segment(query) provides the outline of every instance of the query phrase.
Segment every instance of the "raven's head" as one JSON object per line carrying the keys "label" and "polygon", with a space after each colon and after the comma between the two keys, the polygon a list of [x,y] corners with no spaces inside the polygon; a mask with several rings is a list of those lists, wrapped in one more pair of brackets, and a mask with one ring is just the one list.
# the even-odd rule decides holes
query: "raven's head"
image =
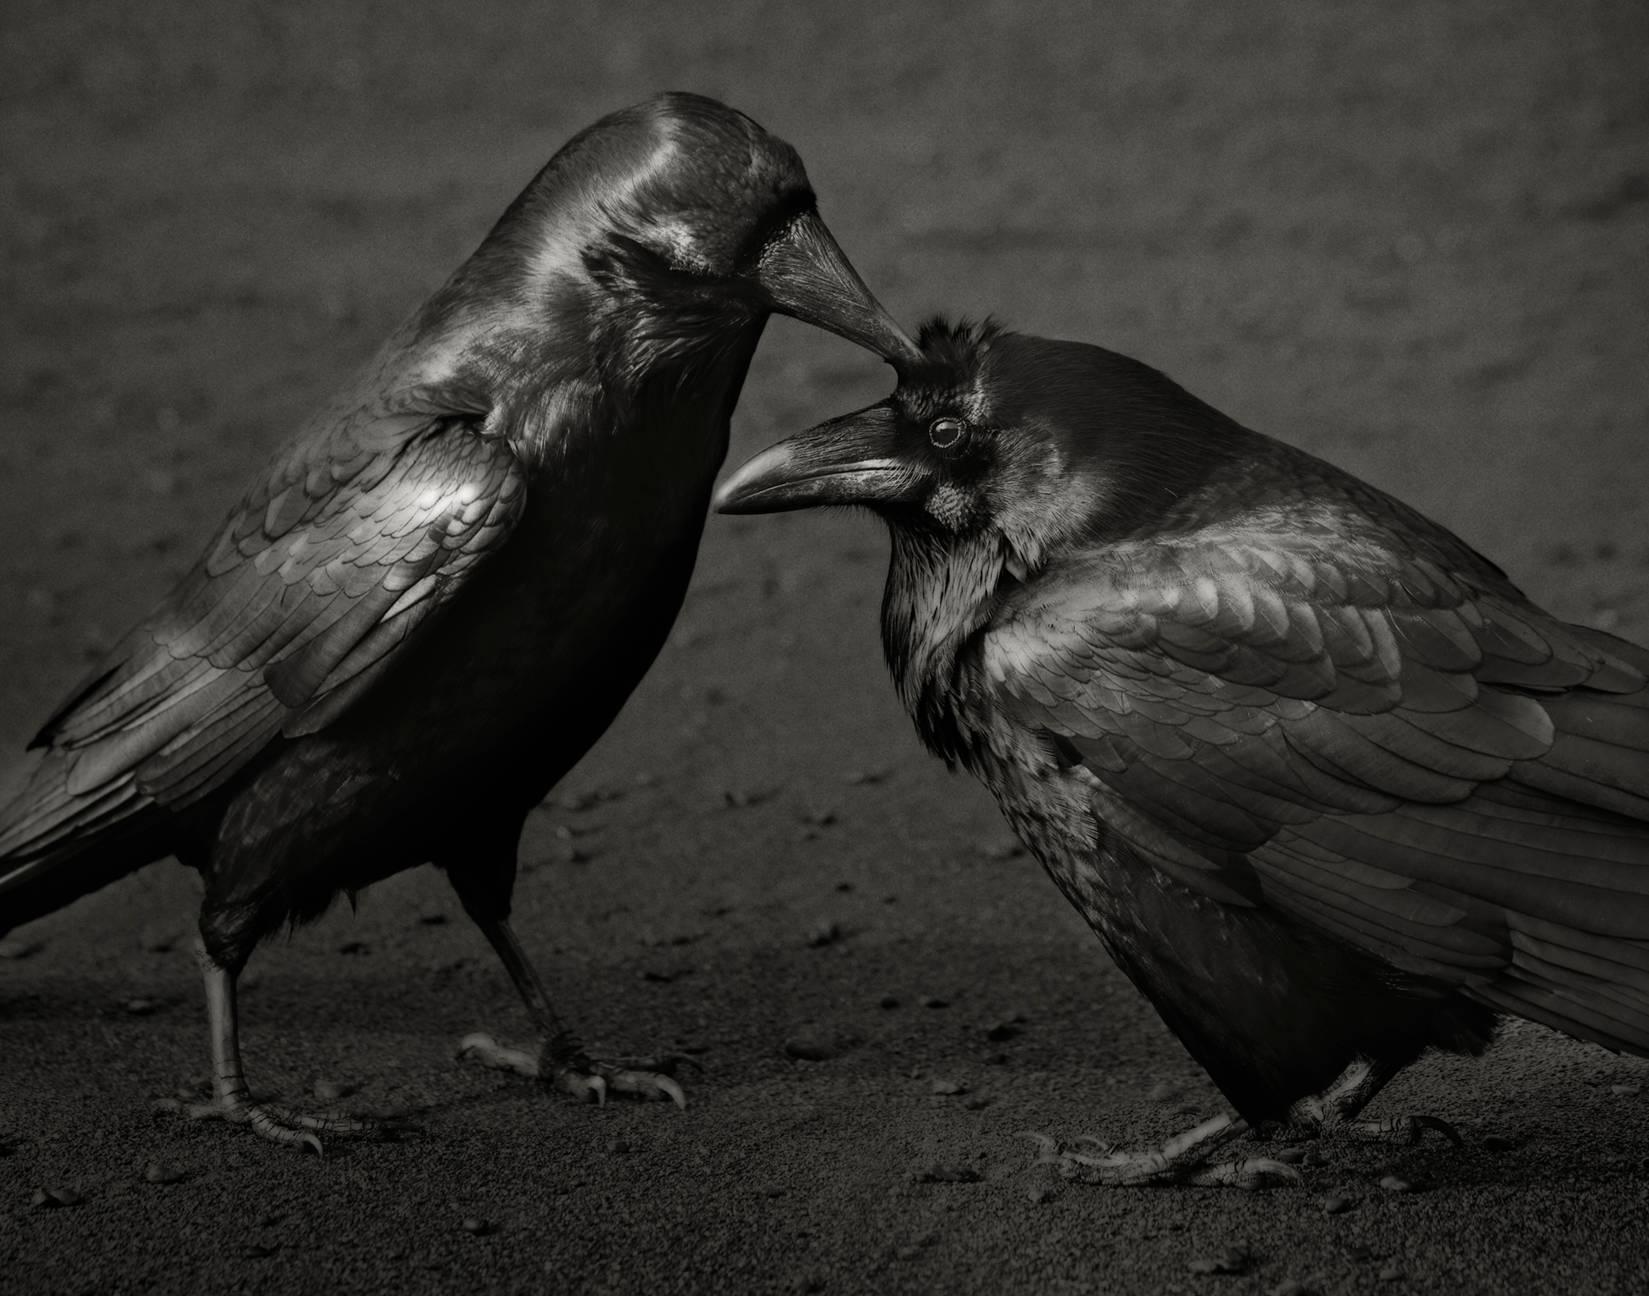
{"label": "raven's head", "polygon": [[1153,369],[1102,348],[1008,332],[991,323],[978,326],[935,319],[919,335],[920,360],[900,366],[900,385],[889,398],[780,442],[752,459],[721,484],[715,506],[728,513],[768,512],[824,505],[862,504],[883,515],[892,527],[940,545],[999,545],[1009,567],[1023,575],[1065,544],[1160,525],[1240,429]]}
{"label": "raven's head", "polygon": [[569,141],[511,206],[454,285],[466,300],[506,300],[515,310],[576,305],[620,336],[689,346],[777,311],[836,333],[899,365],[915,359],[915,346],[872,296],[820,218],[813,193],[797,151],[743,114],[709,98],[669,92],[602,118]]}

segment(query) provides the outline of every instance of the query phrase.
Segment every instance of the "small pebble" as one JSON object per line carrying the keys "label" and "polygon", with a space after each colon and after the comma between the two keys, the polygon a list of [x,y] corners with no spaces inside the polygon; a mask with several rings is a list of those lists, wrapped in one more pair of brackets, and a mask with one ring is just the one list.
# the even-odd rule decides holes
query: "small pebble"
{"label": "small pebble", "polygon": [[934,1078],[931,1083],[931,1092],[938,1096],[957,1096],[967,1092],[967,1086],[963,1083],[954,1080],[943,1078]]}
{"label": "small pebble", "polygon": [[842,929],[836,922],[830,921],[819,924],[812,929],[807,938],[807,946],[811,948],[818,948],[833,944],[840,940],[843,935]]}
{"label": "small pebble", "polygon": [[135,1016],[146,1016],[151,1015],[161,1007],[160,1001],[144,997],[134,997],[123,1002],[121,1006],[126,1013]]}
{"label": "small pebble", "polygon": [[72,1207],[81,1203],[83,1199],[77,1191],[68,1187],[43,1187],[36,1188],[31,1198],[31,1206],[36,1209],[52,1209]]}
{"label": "small pebble", "polygon": [[1414,1185],[1408,1180],[1394,1174],[1389,1174],[1382,1177],[1379,1181],[1379,1186],[1382,1190],[1393,1193],[1409,1193],[1414,1191]]}
{"label": "small pebble", "polygon": [[871,769],[851,771],[844,776],[844,781],[851,786],[865,786],[878,784],[883,782],[893,773],[889,767],[879,767]]}
{"label": "small pebble", "polygon": [[1213,1257],[1201,1257],[1189,1261],[1187,1266],[1191,1273],[1202,1275],[1220,1274],[1229,1275],[1241,1275],[1248,1272],[1253,1262],[1253,1256],[1247,1248],[1234,1246],[1226,1249],[1221,1255]]}
{"label": "small pebble", "polygon": [[983,1109],[991,1104],[992,1099],[986,1095],[972,1094],[964,1099],[963,1106],[968,1110],[975,1111]]}
{"label": "small pebble", "polygon": [[1052,1199],[1055,1195],[1054,1190],[1046,1185],[1038,1184],[1030,1187],[1027,1191],[1027,1198],[1034,1205],[1041,1205]]}
{"label": "small pebble", "polygon": [[992,1042],[1004,1042],[1014,1038],[1020,1034],[1026,1019],[1023,1015],[1015,1014],[1014,1016],[995,1023],[986,1028],[985,1034],[987,1039]]}
{"label": "small pebble", "polygon": [[620,1155],[632,1153],[635,1149],[631,1141],[625,1138],[618,1138],[609,1142],[606,1149],[609,1154]]}
{"label": "small pebble", "polygon": [[276,1242],[250,1242],[241,1244],[240,1253],[243,1258],[254,1259],[263,1259],[275,1254],[280,1248],[280,1244]]}
{"label": "small pebble", "polygon": [[920,1183],[974,1183],[980,1180],[978,1169],[968,1166],[938,1163],[920,1168],[913,1173],[913,1179]]}
{"label": "small pebble", "polygon": [[878,1006],[883,1010],[892,1010],[897,1009],[900,1005],[900,1001],[897,996],[890,994],[885,994],[879,999]]}
{"label": "small pebble", "polygon": [[921,1006],[928,1009],[943,1009],[949,1007],[949,1001],[935,996],[923,996],[920,1001]]}
{"label": "small pebble", "polygon": [[445,925],[449,920],[448,914],[442,910],[434,908],[428,908],[419,912],[417,920],[421,925],[430,926],[436,926]]}
{"label": "small pebble", "polygon": [[906,1245],[896,1249],[895,1254],[896,1258],[903,1261],[908,1261],[918,1258],[922,1253],[922,1248],[912,1245]]}
{"label": "small pebble", "polygon": [[1395,1266],[1386,1266],[1379,1271],[1377,1277],[1380,1282],[1387,1283],[1400,1281],[1406,1276],[1403,1270]]}
{"label": "small pebble", "polygon": [[317,1078],[312,1087],[313,1096],[318,1100],[324,1102],[335,1102],[356,1092],[357,1086],[348,1082]]}
{"label": "small pebble", "polygon": [[140,935],[139,944],[141,950],[153,953],[165,953],[173,950],[182,938],[182,934],[175,928],[164,926],[152,926],[144,929]]}
{"label": "small pebble", "polygon": [[834,1059],[841,1050],[840,1043],[835,1037],[819,1033],[801,1033],[784,1040],[783,1051],[789,1056],[798,1060],[820,1062]]}
{"label": "small pebble", "polygon": [[178,1165],[156,1162],[151,1162],[144,1168],[143,1177],[149,1184],[166,1185],[180,1182],[188,1177],[188,1171]]}
{"label": "small pebble", "polygon": [[1270,1290],[1267,1296],[1318,1296],[1322,1289],[1322,1280],[1314,1277],[1306,1280],[1285,1279]]}
{"label": "small pebble", "polygon": [[1339,1193],[1327,1195],[1322,1201],[1322,1208],[1325,1214],[1332,1215],[1338,1215],[1346,1213],[1353,1209],[1356,1203],[1354,1199],[1347,1195]]}
{"label": "small pebble", "polygon": [[1642,1091],[1642,1085],[1637,1083],[1618,1083],[1610,1086],[1610,1093],[1617,1097],[1631,1097],[1639,1095]]}
{"label": "small pebble", "polygon": [[470,1216],[463,1219],[460,1226],[464,1231],[475,1236],[484,1236],[493,1232],[493,1225],[487,1220],[477,1217]]}

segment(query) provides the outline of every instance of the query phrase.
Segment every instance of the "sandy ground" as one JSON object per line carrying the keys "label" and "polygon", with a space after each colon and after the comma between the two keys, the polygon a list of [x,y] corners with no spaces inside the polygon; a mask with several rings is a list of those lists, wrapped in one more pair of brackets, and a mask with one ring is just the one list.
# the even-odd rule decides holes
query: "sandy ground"
{"label": "sandy ground", "polygon": [[[183,570],[254,462],[468,252],[500,209],[566,135],[604,111],[670,85],[725,96],[801,148],[836,233],[894,312],[993,311],[1028,330],[1101,341],[1152,361],[1242,420],[1335,459],[1455,526],[1559,613],[1649,639],[1649,534],[1642,439],[1648,426],[1649,12],[1639,1],[1046,6],[1012,4],[608,7],[385,5],[116,5],[11,0],[3,7],[0,336],[0,735],[15,749],[93,656]],[[862,517],[802,516],[711,521],[695,588],[669,647],[615,728],[530,824],[517,921],[571,1016],[609,1050],[684,1049],[702,1063],[690,1106],[582,1108],[450,1059],[454,1040],[479,1025],[520,1039],[526,1027],[502,973],[429,870],[401,877],[253,961],[242,1002],[253,1082],[300,1099],[321,1079],[357,1087],[348,1104],[413,1114],[420,1139],[336,1147],[326,1163],[149,1108],[206,1073],[203,1011],[187,947],[194,879],[164,863],[17,934],[0,978],[0,1291],[1268,1292],[1293,1279],[1325,1290],[1643,1292],[1649,1285],[1649,1067],[1531,1028],[1511,1031],[1483,1063],[1429,1059],[1389,1088],[1379,1111],[1426,1110],[1461,1124],[1467,1148],[1340,1149],[1297,1190],[1123,1192],[1064,1187],[1035,1165],[1020,1129],[1155,1138],[1216,1107],[1215,1093],[1000,824],[982,791],[922,756],[882,674],[874,625],[886,540]],[[735,426],[734,457],[885,391],[883,372],[843,343],[780,323],[759,353]],[[1190,1263],[1247,1247],[1246,1274],[1200,1277]],[[32,1208],[36,1188],[73,1188],[78,1206]],[[826,1061],[787,1057],[795,1039],[827,1042]],[[1388,1171],[1422,1191],[1383,1192]]]}

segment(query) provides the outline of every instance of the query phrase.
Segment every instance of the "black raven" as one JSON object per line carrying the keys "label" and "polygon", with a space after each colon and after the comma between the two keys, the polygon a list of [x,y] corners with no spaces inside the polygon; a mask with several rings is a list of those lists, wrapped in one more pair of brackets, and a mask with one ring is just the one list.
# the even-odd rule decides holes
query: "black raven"
{"label": "black raven", "polygon": [[733,409],[768,315],[775,310],[833,331],[884,355],[912,354],[913,345],[876,303],[823,224],[798,153],[743,114],[700,96],[668,93],[603,118],[568,141],[506,211],[476,252],[388,341],[373,361],[260,472],[189,575],[74,690],[34,738],[20,793],[0,808],[0,933],[170,853],[203,874],[200,944],[214,1054],[215,1100],[198,1111],[249,1124],[264,1137],[321,1150],[317,1132],[356,1132],[362,1123],[264,1106],[250,1100],[236,1040],[235,980],[257,942],[281,926],[317,917],[335,897],[429,860],[441,867],[502,960],[543,1038],[536,1058],[472,1036],[472,1051],[598,1100],[609,1089],[683,1100],[668,1077],[592,1062],[554,1010],[508,923],[519,836],[528,813],[604,731],[660,650],[684,597]]}
{"label": "black raven", "polygon": [[1053,1146],[1066,1174],[1107,1182],[1258,1183],[1292,1175],[1274,1160],[1220,1161],[1214,1153],[1245,1127],[1285,1122],[1414,1135],[1416,1120],[1356,1121],[1378,1088],[1428,1047],[1480,1053],[1499,1013],[1518,1014],[1617,1050],[1649,1055],[1649,652],[1541,611],[1497,567],[1420,513],[1323,461],[1242,427],[1144,364],[1094,346],[934,321],[920,333],[921,362],[892,358],[902,380],[892,397],[767,449],[721,485],[716,506],[728,513],[859,503],[884,517],[893,542],[882,616],[885,651],[900,694],[930,750],[981,778],[1018,834],[1236,1109],[1147,1154]]}

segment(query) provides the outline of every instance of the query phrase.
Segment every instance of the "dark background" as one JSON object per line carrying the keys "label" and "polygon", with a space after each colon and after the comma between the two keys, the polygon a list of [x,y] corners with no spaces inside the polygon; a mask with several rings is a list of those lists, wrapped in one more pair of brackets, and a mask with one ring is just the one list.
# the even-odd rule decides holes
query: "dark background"
{"label": "dark background", "polygon": [[[672,86],[723,96],[799,146],[837,236],[896,315],[960,309],[1138,354],[1243,421],[1334,459],[1455,527],[1559,614],[1649,638],[1644,438],[1649,425],[1649,9],[1638,0],[1538,3],[719,5],[129,5],[8,0],[0,12],[0,328],[0,737],[14,750],[93,657],[184,570],[254,465],[471,249],[506,203],[568,134],[608,110]],[[1324,1291],[1642,1291],[1649,1238],[1649,1068],[1531,1027],[1513,1029],[1484,1062],[1428,1060],[1389,1088],[1376,1111],[1428,1110],[1466,1129],[1466,1150],[1341,1148],[1298,1189],[1268,1193],[1068,1189],[1037,1167],[1019,1129],[1156,1138],[1217,1107],[1214,1092],[1000,823],[983,792],[924,758],[884,678],[874,624],[887,542],[867,518],[800,515],[710,522],[695,588],[669,647],[616,726],[529,827],[517,923],[570,1016],[609,1050],[696,1049],[691,1108],[582,1108],[449,1059],[454,1040],[478,1026],[521,1040],[526,1025],[501,971],[429,870],[400,877],[252,961],[243,1035],[254,1084],[302,1099],[320,1078],[358,1087],[349,1104],[418,1113],[422,1140],[342,1146],[323,1164],[222,1126],[151,1115],[149,1101],[206,1076],[204,1016],[189,954],[194,880],[168,862],[13,936],[0,969],[0,1281],[7,1291],[257,1290],[1262,1291],[1317,1275]],[[734,457],[885,391],[885,372],[843,343],[778,321],[757,357],[735,424]],[[1186,1266],[1240,1244],[1257,1257],[1247,1277],[1195,1277]],[[36,1186],[74,1186],[80,1206],[31,1210]],[[782,1046],[804,1035],[829,1043],[829,1061],[795,1062]],[[976,1183],[920,1182],[933,1166],[976,1170]],[[177,1184],[148,1183],[151,1162],[185,1173]],[[1390,1170],[1424,1191],[1381,1191]]]}

